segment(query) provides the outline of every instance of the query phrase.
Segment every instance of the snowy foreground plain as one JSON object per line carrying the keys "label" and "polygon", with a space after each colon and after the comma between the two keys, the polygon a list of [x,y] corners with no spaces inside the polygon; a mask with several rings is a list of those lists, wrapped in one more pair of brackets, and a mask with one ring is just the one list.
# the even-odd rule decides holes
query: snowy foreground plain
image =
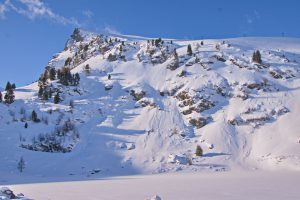
{"label": "snowy foreground plain", "polygon": [[38,183],[19,185],[14,185],[9,188],[16,192],[22,192],[28,197],[39,200],[140,200],[149,199],[156,195],[160,196],[162,200],[198,200],[202,199],[217,200],[254,200],[299,200],[300,196],[299,184],[300,176],[299,172],[274,171],[272,172],[253,171],[243,172],[229,172],[205,173],[173,173],[156,175],[134,176],[128,176],[111,178],[100,180],[81,181],[69,182]]}

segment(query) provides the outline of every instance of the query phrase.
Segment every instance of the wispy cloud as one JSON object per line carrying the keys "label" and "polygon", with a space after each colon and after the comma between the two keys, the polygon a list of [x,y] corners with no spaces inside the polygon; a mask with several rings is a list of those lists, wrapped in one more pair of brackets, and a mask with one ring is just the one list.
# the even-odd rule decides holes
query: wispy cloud
{"label": "wispy cloud", "polygon": [[250,24],[254,23],[254,22],[259,20],[260,19],[260,15],[258,11],[254,10],[253,13],[249,14],[247,14],[245,15],[246,21],[249,25]]}
{"label": "wispy cloud", "polygon": [[86,17],[90,19],[91,18],[95,15],[94,14],[92,11],[88,10],[84,10],[83,12],[82,10],[82,14]]}
{"label": "wispy cloud", "polygon": [[46,18],[57,23],[59,23],[65,25],[72,25],[80,27],[81,25],[76,18],[68,18],[56,13],[46,5],[40,0],[5,0],[4,3],[0,4],[0,15],[1,19],[5,19],[6,15],[6,13],[10,12],[14,12],[24,16],[31,20],[35,20],[37,18]]}
{"label": "wispy cloud", "polygon": [[9,0],[4,0],[6,1],[2,4],[0,4],[0,17],[1,19],[5,19],[5,14],[8,10],[8,5],[9,7],[8,3],[9,5]]}
{"label": "wispy cloud", "polygon": [[80,13],[86,18],[79,22],[76,18],[69,18],[59,14],[53,10],[41,0],[3,0],[2,3],[0,1],[0,20],[6,20],[8,12],[13,12],[23,16],[30,20],[43,19],[47,19],[53,22],[65,25],[69,25],[84,28],[96,29],[98,31],[103,32],[109,34],[121,34],[116,28],[110,25],[105,24],[102,28],[97,27],[93,22],[93,18],[94,14],[91,10],[84,10]]}
{"label": "wispy cloud", "polygon": [[105,25],[104,29],[102,30],[106,33],[120,35],[121,34],[120,31],[119,31],[115,28],[109,25]]}
{"label": "wispy cloud", "polygon": [[261,16],[259,12],[257,10],[253,10],[253,11],[244,15],[245,23],[241,24],[240,27],[241,32],[243,36],[248,36],[252,34],[255,30],[256,24],[261,20]]}

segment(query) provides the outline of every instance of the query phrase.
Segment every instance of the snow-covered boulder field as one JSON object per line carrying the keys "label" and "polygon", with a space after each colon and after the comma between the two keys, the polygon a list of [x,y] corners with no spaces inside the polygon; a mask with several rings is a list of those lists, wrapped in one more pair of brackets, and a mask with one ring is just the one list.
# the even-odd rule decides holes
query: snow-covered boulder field
{"label": "snow-covered boulder field", "polygon": [[300,170],[300,127],[299,123],[300,103],[300,40],[291,38],[242,38],[218,40],[196,40],[190,41],[146,38],[116,35],[107,36],[76,29],[62,51],[54,55],[47,65],[41,77],[31,77],[38,82],[15,88],[11,85],[2,92],[3,101],[0,105],[0,184],[25,182],[93,179],[101,177],[183,171],[227,171],[239,169],[254,170]]}

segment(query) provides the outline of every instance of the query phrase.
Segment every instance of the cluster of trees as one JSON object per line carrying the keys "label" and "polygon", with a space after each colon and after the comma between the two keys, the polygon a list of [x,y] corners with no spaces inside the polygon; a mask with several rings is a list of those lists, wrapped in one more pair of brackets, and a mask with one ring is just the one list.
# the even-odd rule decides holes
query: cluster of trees
{"label": "cluster of trees", "polygon": [[65,66],[70,66],[72,61],[72,59],[73,58],[69,57],[65,60],[64,66],[67,67]]}
{"label": "cluster of trees", "polygon": [[16,88],[16,87],[15,83],[12,83],[12,84],[8,81],[5,88],[5,91],[7,91],[11,89],[15,90]]}
{"label": "cluster of trees", "polygon": [[[65,66],[61,69],[56,70],[55,68],[46,68],[46,69],[39,79],[39,86],[40,86],[44,87],[48,85],[48,80],[53,80],[51,81],[58,79],[60,83],[66,86],[76,86],[79,84],[80,78],[79,74],[78,73],[72,74],[70,68]],[[71,62],[71,58],[69,58],[64,62],[68,63]]]}
{"label": "cluster of trees", "polygon": [[38,95],[41,100],[49,100],[47,99],[52,98],[52,91],[51,87],[45,86],[47,87],[42,87],[40,86],[39,88]]}
{"label": "cluster of trees", "polygon": [[259,50],[258,50],[254,52],[252,57],[252,61],[260,64],[262,63],[261,55]]}
{"label": "cluster of trees", "polygon": [[38,116],[37,112],[34,110],[32,111],[30,116],[27,117],[26,112],[24,108],[21,108],[20,110],[20,114],[24,115],[23,116],[21,119],[22,122],[25,122],[24,127],[24,128],[28,128],[28,124],[27,120],[31,120],[33,123],[37,123],[44,122],[47,126],[48,122],[48,118],[43,116],[40,119]]}
{"label": "cluster of trees", "polygon": [[164,44],[164,41],[160,38],[157,39],[153,40],[155,39],[149,40],[147,41],[148,45],[150,42],[152,46],[154,46],[159,47]]}
{"label": "cluster of trees", "polygon": [[4,99],[1,91],[0,92],[0,103],[3,102],[7,104],[9,104],[13,103],[15,99],[14,90],[16,89],[16,85],[14,83],[12,84],[9,82],[8,81],[5,88],[6,94],[5,92]]}
{"label": "cluster of trees", "polygon": [[[31,143],[29,144],[21,144],[21,147],[30,150],[34,151],[51,152],[59,152],[66,153],[71,151],[73,147],[74,142],[79,138],[79,134],[75,126],[72,122],[71,120],[66,120],[61,126],[57,126],[53,132],[51,133],[44,134],[40,134],[36,137],[33,138]],[[69,144],[68,144],[64,141],[69,140]]]}
{"label": "cluster of trees", "polygon": [[56,78],[56,72],[55,68],[46,68],[46,69],[42,75],[40,77],[38,82],[39,88],[38,95],[40,99],[45,100],[49,100],[47,99],[52,98],[52,94],[53,92],[51,88],[48,84],[48,80],[55,80]]}
{"label": "cluster of trees", "polygon": [[78,85],[80,81],[80,77],[78,73],[74,74],[72,74],[70,68],[66,67],[62,67],[64,68],[57,70],[57,78],[58,78],[60,83],[66,86],[76,86]]}
{"label": "cluster of trees", "polygon": [[80,33],[80,29],[79,28],[75,28],[72,35],[71,36],[71,37],[74,41],[79,42],[83,41],[83,38]]}
{"label": "cluster of trees", "polygon": [[[54,80],[59,79],[59,83],[66,86],[76,86],[78,85],[80,81],[80,77],[78,73],[74,74],[72,74],[70,69],[69,67],[65,67],[61,69],[55,70],[55,68],[50,68],[48,67],[40,77],[38,82],[39,88],[38,95],[41,100],[48,100],[53,97],[53,92],[51,84],[50,86],[48,80]],[[61,100],[59,93],[60,92],[56,92],[54,96],[53,100],[55,104],[58,104]]]}

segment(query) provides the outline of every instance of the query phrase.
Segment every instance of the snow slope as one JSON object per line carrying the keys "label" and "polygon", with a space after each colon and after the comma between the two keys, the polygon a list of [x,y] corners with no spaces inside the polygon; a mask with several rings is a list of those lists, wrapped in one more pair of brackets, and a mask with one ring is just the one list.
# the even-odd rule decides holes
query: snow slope
{"label": "snow slope", "polygon": [[[38,97],[38,82],[15,89],[16,101],[11,105],[0,104],[0,147],[0,184],[92,179],[101,177],[182,171],[223,171],[239,169],[251,170],[255,169],[276,170],[281,169],[300,170],[300,130],[298,114],[300,107],[298,101],[300,94],[299,64],[300,60],[300,39],[288,38],[242,38],[219,40],[204,40],[203,46],[200,41],[163,40],[156,45],[154,41],[140,37],[120,36],[104,36],[80,30],[81,40],[69,39],[64,51],[57,54],[49,62],[46,68],[62,69],[69,57],[73,59],[67,66],[80,75],[80,84],[76,86],[64,86],[56,80],[47,82],[53,88],[60,91],[62,102],[54,105],[53,98],[41,101]],[[69,153],[32,151],[20,146],[34,144],[36,138],[50,133],[67,121],[72,122],[79,134],[79,138],[68,135],[61,140],[63,144],[73,148]],[[255,50],[260,50],[263,64],[252,63],[252,55]],[[21,156],[26,162],[24,173],[18,173],[17,164]],[[42,121],[36,124],[30,120],[30,114],[34,109]],[[171,71],[170,67],[175,61],[174,48],[178,55],[178,68]],[[204,154],[201,158],[195,155],[196,145],[202,146]],[[187,44],[192,45],[193,55],[187,55]],[[91,70],[83,70],[87,64]],[[29,128],[23,128],[26,121]],[[70,100],[75,105],[70,107]]]}

